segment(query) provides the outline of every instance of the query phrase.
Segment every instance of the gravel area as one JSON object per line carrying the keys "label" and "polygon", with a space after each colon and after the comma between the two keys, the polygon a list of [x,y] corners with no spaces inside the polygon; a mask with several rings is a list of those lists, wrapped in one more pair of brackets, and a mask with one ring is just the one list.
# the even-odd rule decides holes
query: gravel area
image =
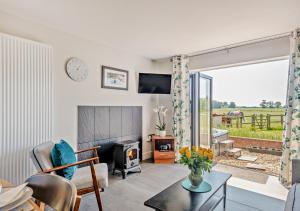
{"label": "gravel area", "polygon": [[280,156],[273,155],[269,154],[264,154],[260,153],[250,152],[247,150],[242,150],[242,155],[253,156],[257,156],[257,160],[253,162],[239,160],[231,156],[224,155],[224,154],[220,156],[216,156],[214,159],[217,163],[247,169],[246,167],[247,163],[251,163],[260,164],[264,165],[266,168],[266,170],[257,170],[253,169],[251,170],[259,172],[263,173],[263,172],[270,175],[277,176],[279,175],[280,165]]}

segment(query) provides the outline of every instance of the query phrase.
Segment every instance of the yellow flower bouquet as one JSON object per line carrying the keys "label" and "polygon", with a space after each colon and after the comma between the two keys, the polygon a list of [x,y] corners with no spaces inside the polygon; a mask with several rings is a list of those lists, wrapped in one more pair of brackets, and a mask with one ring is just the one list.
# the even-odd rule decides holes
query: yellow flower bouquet
{"label": "yellow flower bouquet", "polygon": [[197,187],[200,185],[203,180],[203,173],[206,172],[210,172],[212,167],[212,165],[213,153],[211,149],[208,149],[200,147],[192,147],[192,149],[189,148],[191,147],[184,147],[180,148],[179,152],[181,155],[181,157],[179,161],[181,164],[187,165],[191,172],[189,176],[189,179],[192,185],[192,186]]}

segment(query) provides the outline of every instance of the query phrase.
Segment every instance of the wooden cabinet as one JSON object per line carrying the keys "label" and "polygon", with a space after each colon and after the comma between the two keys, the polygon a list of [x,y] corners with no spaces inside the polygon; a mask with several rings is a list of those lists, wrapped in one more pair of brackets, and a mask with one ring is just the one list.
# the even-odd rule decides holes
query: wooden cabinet
{"label": "wooden cabinet", "polygon": [[[172,136],[161,137],[159,136],[152,136],[152,143],[154,154],[153,152],[154,163],[174,163],[175,161],[175,138]],[[163,147],[166,147],[166,145],[168,149],[162,150]]]}

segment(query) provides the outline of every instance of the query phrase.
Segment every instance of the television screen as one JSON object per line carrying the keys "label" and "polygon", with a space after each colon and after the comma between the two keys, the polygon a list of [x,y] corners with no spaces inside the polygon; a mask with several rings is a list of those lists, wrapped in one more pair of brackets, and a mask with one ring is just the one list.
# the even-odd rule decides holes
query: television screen
{"label": "television screen", "polygon": [[171,86],[171,75],[169,74],[157,74],[143,73],[139,73],[139,82],[138,93],[142,93],[161,94],[170,94]]}

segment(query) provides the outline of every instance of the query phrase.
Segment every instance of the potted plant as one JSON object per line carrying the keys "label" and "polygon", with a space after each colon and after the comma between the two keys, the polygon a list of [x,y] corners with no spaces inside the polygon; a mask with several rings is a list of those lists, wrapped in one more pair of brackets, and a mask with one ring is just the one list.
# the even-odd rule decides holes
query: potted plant
{"label": "potted plant", "polygon": [[209,172],[211,171],[212,165],[213,153],[211,149],[208,149],[200,147],[193,147],[190,151],[190,147],[181,147],[179,151],[181,157],[179,161],[182,164],[187,165],[191,172],[188,177],[191,183],[194,188],[198,187],[202,182],[203,180],[203,176],[204,172]]}
{"label": "potted plant", "polygon": [[168,109],[164,106],[159,106],[153,109],[153,110],[156,114],[157,112],[158,118],[158,124],[156,124],[156,129],[159,130],[159,134],[161,137],[165,137],[166,135],[166,127],[165,118],[167,110]]}

